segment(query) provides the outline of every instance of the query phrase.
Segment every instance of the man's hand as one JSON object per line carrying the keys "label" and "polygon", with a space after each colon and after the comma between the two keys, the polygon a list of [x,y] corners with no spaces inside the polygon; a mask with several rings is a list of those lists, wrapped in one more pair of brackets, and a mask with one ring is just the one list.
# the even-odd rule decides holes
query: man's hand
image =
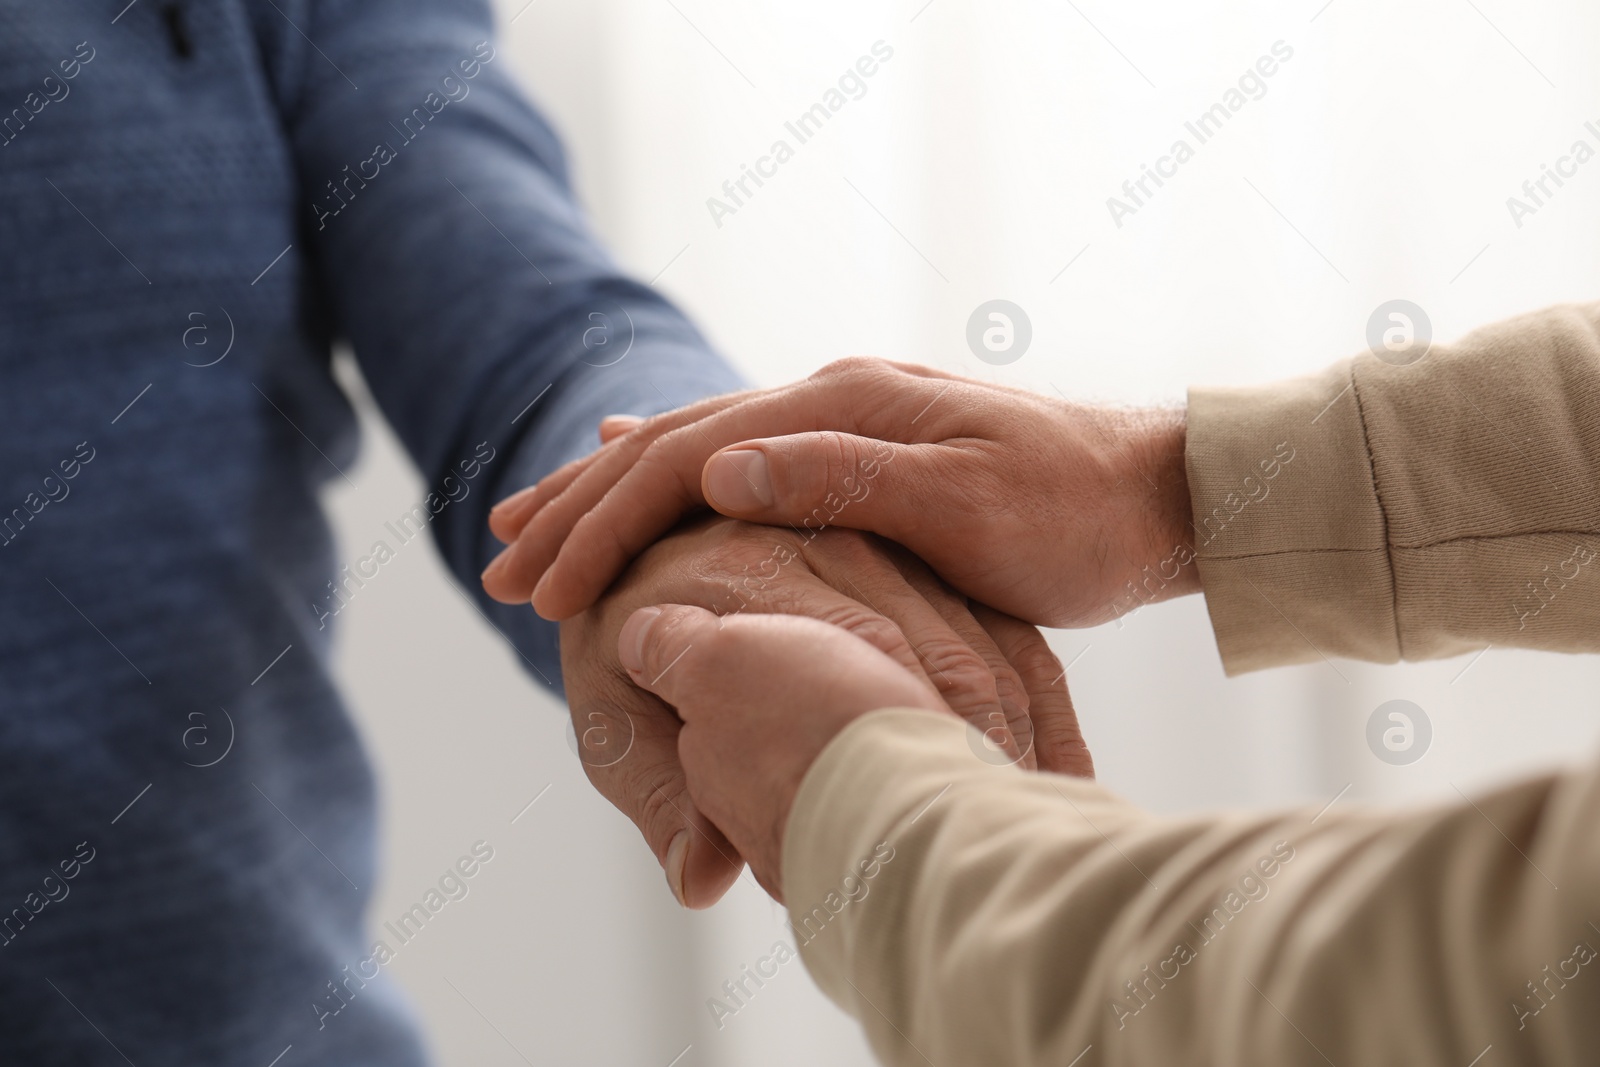
{"label": "man's hand", "polygon": [[679,757],[680,721],[664,702],[637,687],[616,657],[617,639],[627,618],[638,608],[663,603],[687,604],[726,615],[770,613],[806,615],[853,633],[918,679],[929,701],[940,701],[984,731],[988,758],[1080,774],[1093,773],[1057,660],[1034,627],[956,597],[905,552],[853,531],[829,530],[810,538],[791,531],[714,518],[671,535],[647,550],[598,604],[562,624],[562,668],[581,755],[590,781],[640,827],[680,901],[691,907],[707,907],[723,894],[740,872],[741,855],[695,805],[687,792]]}
{"label": "man's hand", "polygon": [[881,651],[839,627],[796,616],[744,615],[724,619],[695,606],[665,605],[637,609],[624,626],[618,642],[618,655],[634,681],[677,709],[684,724],[677,743],[691,799],[746,858],[757,880],[779,901],[783,901],[781,862],[784,833],[795,795],[809,767],[835,735],[858,716],[884,707],[921,707],[937,715],[949,712],[923,681]]}
{"label": "man's hand", "polygon": [[861,359],[839,362],[792,386],[716,399],[637,424],[608,419],[606,447],[500,504],[490,523],[510,545],[485,577],[490,594],[510,600],[531,599],[542,615],[559,619],[587,606],[630,559],[690,510],[706,504],[729,516],[808,529],[839,526],[876,532],[909,548],[963,594],[1043,626],[1077,626],[1101,623],[1140,604],[1196,590],[1181,412],[1101,410],[908,365]]}

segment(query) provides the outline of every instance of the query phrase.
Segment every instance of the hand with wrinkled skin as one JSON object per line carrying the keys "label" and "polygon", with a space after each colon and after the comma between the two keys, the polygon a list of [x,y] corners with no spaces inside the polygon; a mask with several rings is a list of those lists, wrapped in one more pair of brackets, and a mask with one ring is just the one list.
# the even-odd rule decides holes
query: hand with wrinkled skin
{"label": "hand with wrinkled skin", "polygon": [[536,611],[555,619],[582,609],[633,556],[688,512],[708,505],[731,517],[784,526],[835,526],[872,531],[906,546],[956,589],[985,604],[1039,625],[1082,626],[1102,623],[1138,604],[1198,590],[1184,456],[1185,427],[1182,411],[1119,411],[1091,407],[917,367],[874,360],[846,360],[788,387],[722,397],[641,422],[612,418],[604,424],[607,446],[497,506],[490,524],[510,546],[486,573],[485,588],[509,601],[532,598]]}
{"label": "hand with wrinkled skin", "polygon": [[954,595],[904,551],[854,531],[828,530],[809,539],[799,533],[715,517],[680,529],[647,550],[597,604],[561,624],[563,675],[586,772],[596,787],[639,826],[680,901],[690,907],[709,907],[734,882],[743,863],[740,854],[695,804],[686,789],[678,748],[681,724],[667,704],[636,686],[616,656],[618,634],[635,608],[677,602],[725,615],[774,613],[805,616],[841,627],[889,657],[946,706],[975,725],[1019,764],[1082,774],[1093,773],[1057,660],[1035,628]]}
{"label": "hand with wrinkled skin", "polygon": [[928,686],[889,656],[843,629],[794,615],[746,615],[723,618],[697,607],[661,604],[634,611],[619,636],[618,654],[633,680],[675,708],[684,723],[677,742],[690,796],[747,860],[756,879],[776,900],[783,901],[781,861],[784,835],[796,792],[814,760],[841,730],[860,715],[886,707],[924,708],[931,714],[950,713]]}

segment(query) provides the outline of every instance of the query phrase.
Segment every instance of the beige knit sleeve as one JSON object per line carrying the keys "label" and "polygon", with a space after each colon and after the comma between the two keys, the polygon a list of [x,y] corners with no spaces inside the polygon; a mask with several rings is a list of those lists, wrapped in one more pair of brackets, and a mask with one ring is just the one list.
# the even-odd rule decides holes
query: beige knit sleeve
{"label": "beige knit sleeve", "polygon": [[1435,345],[1420,361],[1397,367],[1365,354],[1305,379],[1255,388],[1190,390],[1187,459],[1199,570],[1219,647],[1228,673],[1339,656],[1386,662],[1443,657],[1497,645],[1579,652],[1600,650],[1600,304],[1558,307],[1479,330],[1452,345]]}
{"label": "beige knit sleeve", "polygon": [[980,735],[953,717],[891,708],[859,719],[832,741],[807,774],[790,815],[783,855],[783,887],[798,949],[823,991],[860,1020],[876,1053],[892,1067],[1150,1067],[1240,1067],[1584,1065],[1600,1064],[1600,927],[1600,772],[1543,776],[1431,811],[1387,813],[1348,809],[1180,818],[1144,814],[1090,781],[993,766],[977,757]]}

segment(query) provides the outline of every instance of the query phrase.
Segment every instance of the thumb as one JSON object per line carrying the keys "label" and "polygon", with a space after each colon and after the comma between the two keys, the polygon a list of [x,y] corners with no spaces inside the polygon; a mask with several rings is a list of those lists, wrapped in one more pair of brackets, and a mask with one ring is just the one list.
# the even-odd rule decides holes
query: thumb
{"label": "thumb", "polygon": [[934,444],[908,445],[831,431],[825,431],[741,442],[713,454],[702,471],[702,492],[712,508],[727,516],[771,524],[782,523],[814,529],[836,526],[873,532],[904,543],[909,533],[926,524],[929,486],[940,484],[949,466],[949,448]]}
{"label": "thumb", "polygon": [[719,615],[695,606],[667,604],[636,609],[617,637],[619,658],[636,685],[673,707],[684,724],[711,720],[736,712],[735,717],[747,722],[751,706],[771,707],[785,712],[824,708],[850,715],[890,706],[922,707],[950,713],[930,683],[856,632],[809,616],[764,613]]}
{"label": "thumb", "polygon": [[683,701],[678,697],[693,694],[696,690],[690,679],[693,669],[679,669],[684,658],[697,642],[704,642],[717,635],[721,627],[720,617],[702,608],[687,605],[665,604],[639,608],[627,620],[618,636],[618,658],[637,684],[677,709]]}

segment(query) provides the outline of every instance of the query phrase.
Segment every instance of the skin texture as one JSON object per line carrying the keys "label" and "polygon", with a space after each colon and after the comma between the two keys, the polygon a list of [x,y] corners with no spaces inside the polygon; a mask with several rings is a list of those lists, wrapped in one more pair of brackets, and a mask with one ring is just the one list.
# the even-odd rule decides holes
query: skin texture
{"label": "skin texture", "polygon": [[707,907],[723,894],[741,872],[742,854],[694,802],[678,755],[682,723],[667,704],[637,686],[617,658],[617,639],[628,617],[639,607],[676,602],[724,615],[791,614],[827,623],[878,651],[920,687],[928,702],[943,705],[984,730],[1002,760],[1071,773],[1093,773],[1057,660],[1035,628],[980,606],[970,606],[908,554],[869,535],[835,529],[812,536],[716,517],[690,523],[648,548],[596,604],[562,623],[561,634],[563,673],[581,757],[592,784],[639,826],[681,904]]}
{"label": "skin texture", "polygon": [[677,743],[690,797],[748,861],[757,880],[776,900],[783,901],[781,861],[784,834],[794,797],[809,767],[830,741],[855,718],[882,707],[921,707],[933,714],[950,713],[924,683],[889,656],[843,629],[802,617],[745,615],[725,618],[689,605],[658,605],[634,611],[619,636],[618,652],[633,681],[677,709],[684,723]]}
{"label": "skin texture", "polygon": [[500,504],[490,522],[509,547],[484,576],[492,596],[532,602],[545,617],[562,618],[584,608],[629,561],[687,513],[709,505],[728,515],[774,525],[866,529],[904,545],[958,591],[1040,626],[1082,626],[1102,623],[1138,604],[1198,590],[1184,461],[1183,413],[1099,409],[912,366],[856,358],[836,363],[795,385],[716,399],[642,422],[608,419],[606,447]]}

